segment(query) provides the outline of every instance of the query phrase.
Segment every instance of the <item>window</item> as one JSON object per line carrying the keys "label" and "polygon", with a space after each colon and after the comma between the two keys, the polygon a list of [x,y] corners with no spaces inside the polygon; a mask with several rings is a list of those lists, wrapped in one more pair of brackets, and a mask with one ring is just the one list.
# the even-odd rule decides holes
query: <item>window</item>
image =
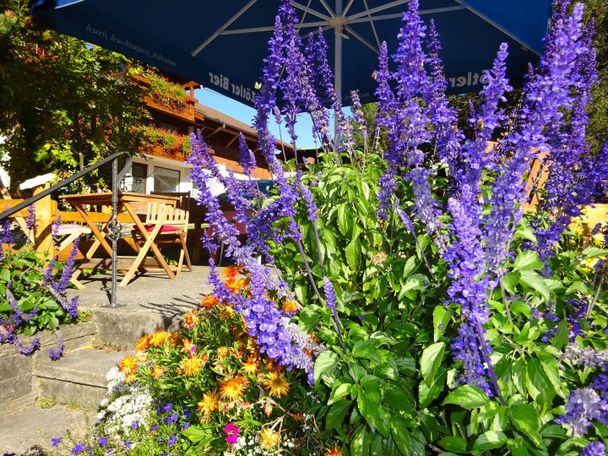
{"label": "window", "polygon": [[179,192],[180,176],[180,171],[166,168],[159,167],[155,167],[154,172],[154,192]]}
{"label": "window", "polygon": [[132,187],[130,191],[140,193],[145,193],[146,189],[147,165],[139,163],[133,163],[132,168]]}

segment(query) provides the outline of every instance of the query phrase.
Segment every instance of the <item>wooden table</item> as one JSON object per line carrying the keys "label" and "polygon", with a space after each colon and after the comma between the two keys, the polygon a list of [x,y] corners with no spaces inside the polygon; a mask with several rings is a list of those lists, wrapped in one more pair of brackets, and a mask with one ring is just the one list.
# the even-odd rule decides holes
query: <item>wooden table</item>
{"label": "wooden table", "polygon": [[[113,253],[111,248],[106,239],[107,235],[105,229],[112,216],[112,213],[104,213],[100,216],[99,212],[92,213],[83,207],[87,205],[112,206],[112,193],[95,193],[91,194],[85,194],[65,195],[60,197],[66,202],[73,206],[89,227],[97,240],[84,256],[89,260],[99,245],[112,257]],[[129,219],[121,217],[122,221],[132,221],[144,240],[148,240],[149,234],[139,214],[145,214],[149,203],[160,203],[175,207],[179,201],[178,197],[125,192],[119,195],[118,207],[119,213],[124,209]],[[158,264],[164,269],[171,280],[175,275],[163,257],[156,243],[152,242],[150,247]],[[135,256],[133,263],[119,285],[125,287],[140,266],[141,262],[135,260]],[[102,223],[102,229],[98,228],[97,223]]]}

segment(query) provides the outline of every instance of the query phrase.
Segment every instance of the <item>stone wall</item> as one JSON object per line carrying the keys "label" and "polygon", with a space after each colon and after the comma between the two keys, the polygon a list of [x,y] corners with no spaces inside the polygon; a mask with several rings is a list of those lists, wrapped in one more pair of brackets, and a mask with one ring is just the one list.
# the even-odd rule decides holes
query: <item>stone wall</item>
{"label": "stone wall", "polygon": [[[56,347],[57,341],[55,334],[48,331],[44,331],[35,335],[40,338],[41,346],[32,356],[23,356],[13,345],[5,344],[0,345],[0,406],[14,400],[32,393],[33,389],[32,378],[33,365],[39,357],[48,357],[47,348]],[[61,332],[64,342],[64,351],[68,351],[91,343],[96,332],[96,325],[93,321],[83,323],[61,326]],[[34,336],[20,336],[21,343],[25,346],[29,345]]]}

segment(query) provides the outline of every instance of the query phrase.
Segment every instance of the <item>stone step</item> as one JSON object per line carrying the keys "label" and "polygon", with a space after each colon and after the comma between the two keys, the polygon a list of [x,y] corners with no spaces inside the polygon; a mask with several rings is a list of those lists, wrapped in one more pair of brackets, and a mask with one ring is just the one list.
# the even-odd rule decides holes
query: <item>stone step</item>
{"label": "stone step", "polygon": [[40,358],[35,361],[33,368],[33,377],[34,391],[38,394],[38,398],[53,398],[59,403],[76,405],[88,409],[96,409],[99,403],[105,395],[107,382],[106,377],[107,372],[131,352],[117,351],[109,352],[86,348],[65,353],[63,358],[54,362],[47,358]]}
{"label": "stone step", "polygon": [[31,403],[28,407],[13,411],[4,410],[0,415],[0,454],[6,454],[20,456],[39,456],[55,454],[51,445],[51,438],[62,436],[68,431],[76,438],[82,438],[88,431],[88,425],[94,421],[94,416],[88,416],[84,411],[60,406],[55,406],[51,408],[40,408]]}

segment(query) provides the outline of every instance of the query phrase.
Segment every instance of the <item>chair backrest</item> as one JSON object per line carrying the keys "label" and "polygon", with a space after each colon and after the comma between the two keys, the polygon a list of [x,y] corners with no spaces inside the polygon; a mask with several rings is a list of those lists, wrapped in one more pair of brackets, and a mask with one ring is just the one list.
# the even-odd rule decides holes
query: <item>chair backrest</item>
{"label": "chair backrest", "polygon": [[177,208],[160,203],[149,203],[146,219],[146,224],[154,224],[171,225],[179,227],[184,231],[187,231],[189,220],[189,212],[186,210]]}
{"label": "chair backrest", "polygon": [[184,210],[189,211],[190,197],[190,192],[168,192],[152,191],[151,194],[153,195],[170,196],[179,198],[177,205],[177,207]]}

